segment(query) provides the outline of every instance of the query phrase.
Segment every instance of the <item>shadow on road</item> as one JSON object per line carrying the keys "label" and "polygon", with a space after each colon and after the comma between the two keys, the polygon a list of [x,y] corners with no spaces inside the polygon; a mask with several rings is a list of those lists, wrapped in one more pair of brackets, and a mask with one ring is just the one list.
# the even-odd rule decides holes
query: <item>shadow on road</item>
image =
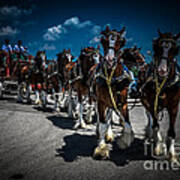
{"label": "shadow on road", "polygon": [[96,140],[95,136],[91,135],[82,135],[75,133],[75,134],[64,137],[65,146],[62,147],[62,149],[56,149],[57,155],[56,153],[56,157],[63,157],[63,159],[67,162],[71,162],[75,160],[79,157],[91,157],[96,144]]}
{"label": "shadow on road", "polygon": [[52,111],[53,113],[53,109],[48,107],[44,108],[40,106],[34,106],[33,108],[38,111],[51,113]]}
{"label": "shadow on road", "polygon": [[71,118],[67,117],[55,116],[48,116],[47,119],[51,121],[53,124],[55,126],[62,129],[68,129],[73,130],[75,124],[75,120],[74,122]]}
{"label": "shadow on road", "polygon": [[[80,157],[92,157],[94,149],[96,146],[96,136],[94,135],[83,135],[75,133],[75,134],[64,137],[64,139],[65,145],[60,149],[56,149],[57,155],[56,153],[56,157],[61,157],[67,162],[71,162],[79,158]],[[110,159],[107,161],[110,161],[114,163],[118,166],[123,166],[127,164],[131,161],[137,161],[148,160],[153,159],[149,156],[144,156],[144,141],[139,139],[135,139],[131,146],[125,150],[120,150],[117,145],[115,140],[113,144],[113,149],[110,153]]]}

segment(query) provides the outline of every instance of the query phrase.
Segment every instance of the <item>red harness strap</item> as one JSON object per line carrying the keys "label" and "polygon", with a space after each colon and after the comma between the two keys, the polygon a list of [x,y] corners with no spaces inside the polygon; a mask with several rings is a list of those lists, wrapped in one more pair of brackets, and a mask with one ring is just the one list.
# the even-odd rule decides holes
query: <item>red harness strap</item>
{"label": "red harness strap", "polygon": [[11,57],[7,56],[6,61],[6,77],[10,77],[10,70],[9,66],[10,62],[10,58]]}

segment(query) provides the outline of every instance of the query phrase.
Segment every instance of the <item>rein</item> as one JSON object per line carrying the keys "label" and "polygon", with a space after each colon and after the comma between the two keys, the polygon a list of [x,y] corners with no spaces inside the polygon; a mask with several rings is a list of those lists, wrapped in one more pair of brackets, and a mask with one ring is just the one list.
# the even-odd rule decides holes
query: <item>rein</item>
{"label": "rein", "polygon": [[113,93],[111,86],[112,78],[114,74],[116,67],[117,67],[117,63],[113,66],[110,76],[108,76],[107,69],[108,68],[104,65],[105,74],[106,78],[106,82],[108,87],[109,93],[114,109],[116,113],[121,119],[122,120],[121,123],[124,128],[125,126],[125,119],[124,117],[120,112],[117,107],[116,101],[115,101]]}
{"label": "rein", "polygon": [[161,92],[161,91],[165,84],[168,78],[165,77],[162,82],[163,83],[159,84],[157,75],[155,78],[156,90],[156,94],[154,104],[154,113],[156,118],[157,116],[157,110],[159,98],[159,96]]}
{"label": "rein", "polygon": [[108,88],[112,103],[116,111],[117,109],[118,111],[117,107],[116,102],[115,102],[112,90],[111,86],[112,78],[113,76],[117,65],[115,66],[113,66],[110,76],[108,78],[107,67],[104,65],[106,80],[106,81]]}

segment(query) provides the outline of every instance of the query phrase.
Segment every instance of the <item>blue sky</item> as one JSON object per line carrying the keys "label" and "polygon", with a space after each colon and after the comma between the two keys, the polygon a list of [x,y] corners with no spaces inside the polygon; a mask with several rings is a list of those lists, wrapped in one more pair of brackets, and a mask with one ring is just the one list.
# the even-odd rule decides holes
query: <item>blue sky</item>
{"label": "blue sky", "polygon": [[25,46],[29,48],[30,53],[34,55],[37,50],[42,49],[46,49],[48,58],[55,58],[57,53],[61,51],[64,48],[71,48],[74,55],[78,56],[82,47],[89,46],[96,46],[99,44],[100,32],[108,23],[112,29],[119,29],[126,25],[126,34],[127,42],[126,47],[130,47],[136,44],[142,48],[142,51],[147,58],[149,58],[146,53],[147,50],[151,49],[153,38],[157,37],[157,29],[160,28],[162,32],[170,31],[174,33],[180,32],[180,24],[179,20],[180,16],[180,1],[172,0],[148,0],[150,1],[142,0],[115,0],[103,1],[93,0],[89,1],[81,0],[32,0],[0,0],[0,45],[2,45],[4,39],[8,37],[13,45],[18,39],[23,40]]}

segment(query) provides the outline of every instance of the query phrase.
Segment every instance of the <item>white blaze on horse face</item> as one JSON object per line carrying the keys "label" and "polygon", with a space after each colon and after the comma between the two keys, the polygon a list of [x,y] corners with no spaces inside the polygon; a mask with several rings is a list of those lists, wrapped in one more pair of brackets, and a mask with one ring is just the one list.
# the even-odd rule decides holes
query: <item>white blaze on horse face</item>
{"label": "white blaze on horse face", "polygon": [[70,54],[66,54],[66,56],[69,62],[71,62],[72,55]]}
{"label": "white blaze on horse face", "polygon": [[117,36],[110,35],[109,38],[109,47],[114,48],[117,38]]}
{"label": "white blaze on horse face", "polygon": [[171,49],[172,45],[172,43],[170,42],[163,42],[162,44],[163,52],[161,61],[158,67],[158,71],[160,76],[167,76],[168,74],[168,70],[167,59],[169,55],[169,50]]}
{"label": "white blaze on horse face", "polygon": [[100,55],[97,53],[93,55],[93,59],[94,59],[96,64],[98,64],[100,61]]}
{"label": "white blaze on horse face", "polygon": [[117,38],[117,36],[110,35],[109,38],[109,47],[108,52],[105,57],[106,59],[106,61],[107,59],[109,63],[112,64],[113,58],[115,57],[115,53],[114,49]]}
{"label": "white blaze on horse face", "polygon": [[161,76],[166,76],[168,72],[167,64],[167,60],[166,59],[162,59],[159,65],[158,70],[158,71]]}
{"label": "white blaze on horse face", "polygon": [[41,55],[41,58],[43,61],[44,62],[46,58],[46,56],[43,52]]}
{"label": "white blaze on horse face", "polygon": [[42,65],[44,68],[46,64],[45,59],[46,61],[46,57],[45,53],[42,53],[40,56],[42,60]]}
{"label": "white blaze on horse face", "polygon": [[170,48],[171,50],[172,44],[171,42],[164,42],[162,43],[163,51],[163,55],[162,56],[166,58],[168,58],[169,52]]}

